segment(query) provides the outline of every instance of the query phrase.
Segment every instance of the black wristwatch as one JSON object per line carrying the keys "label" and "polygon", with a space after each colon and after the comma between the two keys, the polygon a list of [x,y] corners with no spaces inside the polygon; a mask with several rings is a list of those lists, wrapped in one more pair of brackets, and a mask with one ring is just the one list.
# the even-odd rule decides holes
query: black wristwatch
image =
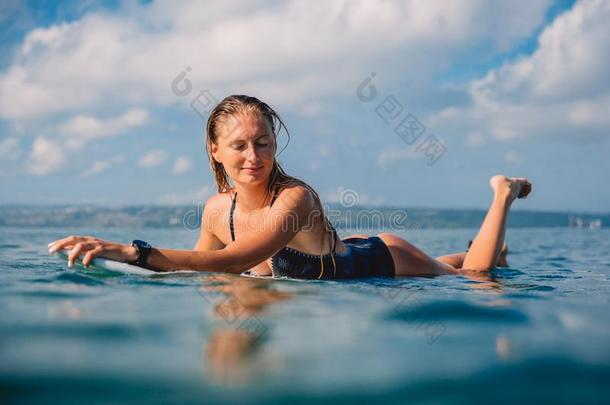
{"label": "black wristwatch", "polygon": [[147,260],[152,248],[150,244],[142,240],[132,240],[132,246],[136,247],[138,254],[138,258],[134,261],[128,262],[128,264],[136,265],[142,267],[147,268]]}

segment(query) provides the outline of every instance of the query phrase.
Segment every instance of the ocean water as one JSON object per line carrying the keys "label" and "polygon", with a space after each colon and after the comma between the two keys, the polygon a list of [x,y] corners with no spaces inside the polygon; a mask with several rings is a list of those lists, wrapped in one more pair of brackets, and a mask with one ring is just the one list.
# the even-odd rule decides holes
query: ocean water
{"label": "ocean water", "polygon": [[[196,231],[169,229],[132,229],[6,228],[0,228],[0,401],[61,403],[180,402],[213,403],[236,400],[263,403],[348,402],[418,403],[525,402],[570,403],[608,403],[610,387],[610,231],[561,229],[508,229],[509,267],[475,278],[462,276],[344,281],[261,280],[223,274],[159,275],[147,277],[67,268],[66,263],[47,253],[47,242],[71,234],[90,234],[123,242],[139,237],[161,247],[192,248],[197,238]],[[475,229],[410,231],[402,235],[433,256],[463,250]]]}

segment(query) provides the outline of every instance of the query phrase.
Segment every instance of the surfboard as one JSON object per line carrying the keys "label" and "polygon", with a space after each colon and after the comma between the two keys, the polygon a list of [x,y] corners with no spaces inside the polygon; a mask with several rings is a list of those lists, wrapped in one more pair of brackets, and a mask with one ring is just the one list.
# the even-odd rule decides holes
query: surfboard
{"label": "surfboard", "polygon": [[268,276],[258,275],[254,273],[250,270],[243,271],[245,272],[240,273],[241,276],[246,277],[262,279],[272,279],[275,278],[271,275]]}
{"label": "surfboard", "polygon": [[[82,258],[78,257],[75,261],[75,264],[81,269],[85,271],[92,270],[117,272],[126,274],[149,275],[157,275],[183,273],[196,273],[196,271],[188,270],[181,270],[169,272],[158,272],[148,269],[126,263],[98,257],[94,258],[90,263],[89,268],[86,268],[82,263]],[[60,257],[66,260],[68,259],[69,249],[56,252]]]}
{"label": "surfboard", "polygon": [[[148,269],[126,263],[99,257],[92,259],[88,268],[85,267],[82,263],[82,258],[78,257],[75,261],[75,265],[78,266],[81,270],[88,271],[92,270],[117,272],[126,274],[149,275],[159,275],[183,273],[198,273],[197,271],[191,270],[181,270],[166,272],[158,272]],[[254,278],[269,279],[273,279],[273,276],[260,276],[253,273],[248,269],[240,274],[241,276]],[[62,259],[67,261],[69,253],[69,250],[63,250],[56,252]]]}

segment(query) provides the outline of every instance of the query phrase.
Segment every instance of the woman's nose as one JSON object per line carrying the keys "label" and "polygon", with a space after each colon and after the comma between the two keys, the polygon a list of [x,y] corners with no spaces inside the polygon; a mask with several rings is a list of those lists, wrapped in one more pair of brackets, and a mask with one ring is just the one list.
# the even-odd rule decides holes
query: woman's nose
{"label": "woman's nose", "polygon": [[258,156],[258,153],[254,144],[250,145],[249,144],[247,148],[246,149],[246,158],[249,160],[257,160]]}

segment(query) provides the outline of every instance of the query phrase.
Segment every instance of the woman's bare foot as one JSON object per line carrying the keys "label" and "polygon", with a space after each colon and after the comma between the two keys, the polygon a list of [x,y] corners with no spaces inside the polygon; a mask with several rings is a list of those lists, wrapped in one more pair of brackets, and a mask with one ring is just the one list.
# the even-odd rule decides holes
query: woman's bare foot
{"label": "woman's bare foot", "polygon": [[502,175],[495,175],[490,180],[490,185],[496,196],[503,196],[507,198],[509,202],[511,202],[518,198],[525,198],[532,191],[532,186],[528,179],[524,178],[512,178]]}

